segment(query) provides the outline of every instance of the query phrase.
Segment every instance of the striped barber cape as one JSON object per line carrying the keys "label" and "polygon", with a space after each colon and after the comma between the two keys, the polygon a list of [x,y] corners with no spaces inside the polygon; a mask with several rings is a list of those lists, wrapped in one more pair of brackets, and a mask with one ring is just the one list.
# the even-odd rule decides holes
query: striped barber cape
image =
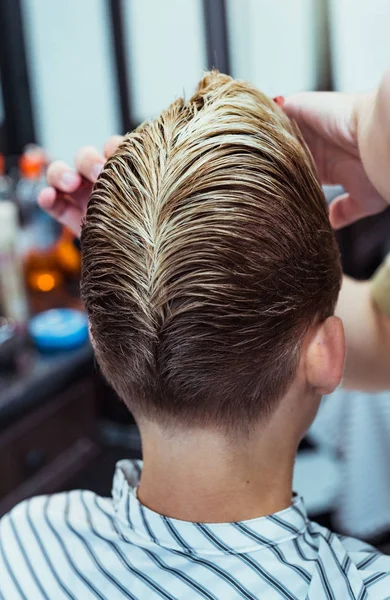
{"label": "striped barber cape", "polygon": [[108,500],[88,491],[78,491],[34,498],[18,505],[0,521],[0,599],[5,600],[91,600],[148,599],[264,600],[308,600],[390,599],[390,557],[378,553],[374,548],[356,540],[339,536],[308,520],[302,499],[295,495],[291,507],[272,515],[242,522],[209,524],[185,522],[162,516],[146,508],[137,500],[136,491],[142,463],[138,461],[121,461],[117,465],[113,486],[113,497]]}

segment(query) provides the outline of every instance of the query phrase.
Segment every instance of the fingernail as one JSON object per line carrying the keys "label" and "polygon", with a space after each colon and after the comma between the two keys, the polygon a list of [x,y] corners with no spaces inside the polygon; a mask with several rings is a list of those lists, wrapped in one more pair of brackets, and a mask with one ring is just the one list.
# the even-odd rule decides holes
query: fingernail
{"label": "fingernail", "polygon": [[96,179],[97,179],[101,172],[104,166],[104,164],[100,163],[96,164],[95,164],[92,169],[92,174],[95,180]]}
{"label": "fingernail", "polygon": [[76,184],[79,180],[79,177],[77,173],[70,171],[66,171],[62,176],[61,181],[62,185],[67,188],[72,186]]}
{"label": "fingernail", "polygon": [[273,98],[273,100],[279,107],[283,107],[285,100],[283,96],[277,96]]}

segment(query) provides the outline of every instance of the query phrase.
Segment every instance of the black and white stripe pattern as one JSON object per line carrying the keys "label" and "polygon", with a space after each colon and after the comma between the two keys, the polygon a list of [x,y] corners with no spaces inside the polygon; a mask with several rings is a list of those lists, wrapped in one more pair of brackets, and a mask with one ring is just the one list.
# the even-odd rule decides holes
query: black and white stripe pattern
{"label": "black and white stripe pattern", "polygon": [[380,554],[366,544],[336,535],[308,520],[302,500],[296,496],[289,508],[276,514],[244,522],[209,524],[183,522],[156,514],[139,503],[136,494],[142,462],[120,461],[114,478],[112,499],[101,498],[90,492],[78,491],[33,499],[20,504],[0,521],[0,600],[115,600],[184,599],[221,600],[239,599],[294,600],[383,600],[390,598],[390,558]]}

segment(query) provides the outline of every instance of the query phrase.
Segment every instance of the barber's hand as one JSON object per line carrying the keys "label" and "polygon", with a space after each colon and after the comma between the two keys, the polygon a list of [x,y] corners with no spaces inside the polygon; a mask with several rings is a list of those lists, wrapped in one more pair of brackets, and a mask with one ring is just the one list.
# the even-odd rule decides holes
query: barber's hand
{"label": "barber's hand", "polygon": [[39,206],[55,219],[67,227],[78,237],[81,231],[82,220],[85,215],[93,184],[96,180],[106,161],[116,150],[123,139],[123,136],[115,135],[108,139],[104,147],[103,155],[98,152],[96,148],[89,146],[81,148],[77,153],[75,159],[75,171],[63,161],[55,161],[49,167],[47,173],[47,180],[50,187],[44,188],[40,193],[38,199]]}
{"label": "barber's hand", "polygon": [[364,95],[330,92],[308,92],[291,96],[285,100],[284,109],[287,114],[296,121],[314,158],[322,185],[342,185],[346,193],[337,197],[330,206],[330,219],[333,226],[338,229],[351,223],[365,216],[381,212],[388,204],[371,183],[362,164],[358,146],[357,108]]}

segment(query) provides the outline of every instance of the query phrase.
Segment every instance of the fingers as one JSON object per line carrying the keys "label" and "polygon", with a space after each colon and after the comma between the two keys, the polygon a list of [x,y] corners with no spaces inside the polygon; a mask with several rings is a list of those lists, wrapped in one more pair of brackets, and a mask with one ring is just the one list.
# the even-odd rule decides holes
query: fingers
{"label": "fingers", "polygon": [[73,170],[63,161],[55,161],[48,166],[47,175],[48,185],[64,192],[72,193],[79,187],[82,181],[80,175]]}
{"label": "fingers", "polygon": [[76,237],[80,235],[82,217],[85,213],[91,189],[91,183],[95,182],[104,166],[105,162],[116,150],[123,140],[123,136],[116,135],[109,138],[104,147],[104,156],[92,146],[84,146],[76,153],[75,164],[76,171],[70,168],[68,164],[62,161],[56,161],[50,164],[47,173],[48,188],[43,189],[39,195],[38,202],[39,206],[55,219],[72,230]]}
{"label": "fingers", "polygon": [[292,118],[297,118],[301,113],[303,109],[307,108],[308,104],[310,106],[312,102],[311,97],[314,92],[302,92],[304,93],[299,93],[286,97],[283,106],[284,111]]}
{"label": "fingers", "polygon": [[47,180],[49,185],[61,191],[71,193],[75,191],[80,185],[82,181],[80,174],[94,184],[103,167],[106,159],[110,157],[116,150],[123,140],[123,136],[115,135],[109,138],[105,144],[104,149],[104,157],[94,146],[86,146],[79,149],[75,157],[75,162],[76,172],[72,169],[63,161],[55,161],[50,164],[47,173]]}
{"label": "fingers", "polygon": [[77,171],[87,179],[93,183],[95,182],[103,167],[106,159],[99,153],[95,147],[91,146],[86,146],[79,149],[75,157],[75,166]]}
{"label": "fingers", "polygon": [[52,187],[44,187],[40,192],[38,196],[38,203],[40,207],[44,210],[48,212],[53,208],[56,198],[57,194],[56,190]]}
{"label": "fingers", "polygon": [[94,146],[86,146],[79,149],[75,157],[75,167],[78,172],[88,180],[93,183],[95,182],[104,166],[106,159],[110,157],[117,149],[120,144],[123,140],[123,136],[115,135],[108,139],[104,146],[104,157]]}
{"label": "fingers", "polygon": [[332,92],[305,92],[294,94],[286,98],[283,107],[288,116],[296,120],[305,122],[309,125],[313,125],[313,120],[317,121],[320,114],[326,114],[334,102],[336,94]]}
{"label": "fingers", "polygon": [[337,197],[331,204],[329,209],[329,213],[331,224],[334,229],[339,229],[353,223],[368,214],[367,209],[351,197],[349,194],[345,193]]}
{"label": "fingers", "polygon": [[310,127],[315,133],[342,147],[352,151],[356,145],[356,128],[354,125],[354,110],[356,98],[356,94],[337,92],[304,92],[286,98],[283,108],[288,116],[296,121],[301,129],[304,126]]}
{"label": "fingers", "polygon": [[66,226],[73,232],[75,236],[79,237],[81,229],[82,213],[81,208],[71,201],[67,197],[60,194],[52,187],[47,187],[41,191],[38,197],[38,203],[41,208],[46,211],[49,215],[62,224]]}
{"label": "fingers", "polygon": [[114,154],[117,149],[122,142],[124,138],[124,136],[118,135],[112,135],[106,142],[104,146],[104,155],[106,159],[107,159]]}

